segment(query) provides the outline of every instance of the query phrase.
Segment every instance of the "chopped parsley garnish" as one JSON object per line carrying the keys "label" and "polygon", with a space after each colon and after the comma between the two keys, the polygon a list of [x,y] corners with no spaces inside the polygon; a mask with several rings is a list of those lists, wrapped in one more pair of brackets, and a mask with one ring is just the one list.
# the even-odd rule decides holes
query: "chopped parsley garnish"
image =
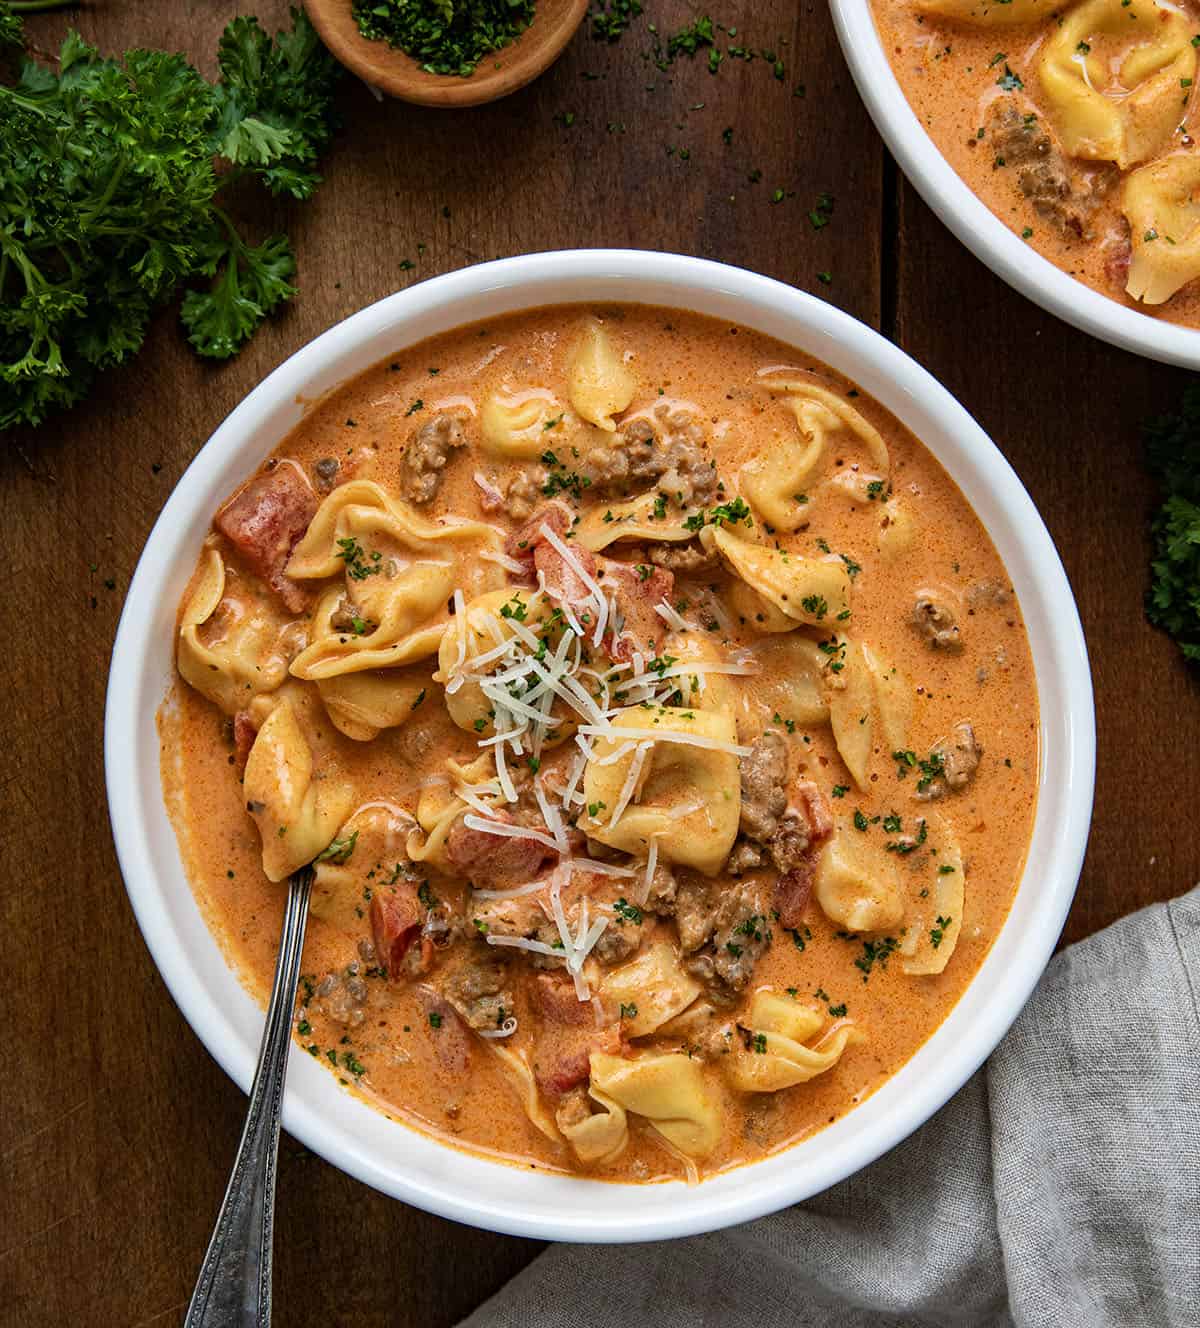
{"label": "chopped parsley garnish", "polygon": [[426,910],[431,911],[439,906],[439,900],[433,895],[428,881],[423,881],[420,885],[417,892],[418,899],[421,904]]}
{"label": "chopped parsley garnish", "polygon": [[353,580],[361,581],[380,572],[381,555],[377,552],[370,554],[360,545],[354,536],[336,539],[339,552],[335,555],[345,563],[347,575]]}
{"label": "chopped parsley garnish", "polygon": [[1015,91],[1024,89],[1024,84],[1020,77],[1012,71],[1007,63],[1004,66],[1004,73],[996,80],[997,86],[1006,91]]}
{"label": "chopped parsley garnish", "polygon": [[862,832],[866,832],[869,827],[869,823],[868,819],[861,809],[856,808],[853,815],[853,823],[856,829]]}
{"label": "chopped parsley garnish", "polygon": [[831,796],[835,798],[844,798],[846,794],[849,790],[849,786],[842,785],[834,785],[831,790]]}
{"label": "chopped parsley garnish", "polygon": [[752,938],[756,941],[769,940],[771,935],[765,915],[753,914],[744,919],[733,931],[733,935],[742,935]]}
{"label": "chopped parsley garnish", "polygon": [[753,519],[750,509],[743,499],[738,497],[707,511],[703,510],[687,518],[684,523],[685,528],[694,532],[701,530],[706,524],[717,526],[727,523],[733,525],[741,522],[748,526],[753,526]]}
{"label": "chopped parsley garnish", "polygon": [[931,946],[935,949],[939,948],[944,936],[945,930],[950,927],[953,920],[951,917],[944,917],[939,915],[936,919],[935,927],[931,929],[930,936]]}
{"label": "chopped parsley garnish", "polygon": [[613,904],[613,911],[619,925],[624,926],[627,922],[634,925],[641,925],[643,920],[643,911],[637,906],[631,904],[622,896]]}
{"label": "chopped parsley garnish", "polygon": [[443,1022],[443,1017],[438,1011],[431,1011],[428,1016],[428,1021],[432,1028],[437,1029],[441,1029]]}
{"label": "chopped parsley garnish", "polygon": [[919,758],[915,752],[909,749],[893,751],[892,758],[897,764],[897,778],[906,779],[910,770],[917,769],[921,772],[917,784],[917,793],[924,793],[936,779],[945,773],[945,759],[943,754],[935,750],[930,752],[928,758]]}
{"label": "chopped parsley garnish", "polygon": [[545,450],[541,456],[542,463],[550,469],[550,473],[542,487],[542,494],[550,498],[560,494],[568,494],[574,501],[579,501],[583,490],[591,485],[591,479],[574,471],[567,470],[564,464],[552,450]]}
{"label": "chopped parsley garnish", "polygon": [[384,42],[409,54],[426,73],[470,78],[479,63],[491,53],[508,45],[527,29],[534,17],[534,0],[471,0],[471,4],[455,4],[448,0],[354,0],[352,12],[362,37]]}
{"label": "chopped parsley garnish", "polygon": [[337,865],[342,865],[347,862],[354,850],[359,832],[356,830],[345,839],[335,839],[313,860],[317,862],[328,861]]}
{"label": "chopped parsley garnish", "polygon": [[802,598],[801,605],[805,612],[814,616],[818,621],[824,618],[828,610],[828,604],[824,597],[813,594]]}
{"label": "chopped parsley garnish", "polygon": [[863,942],[863,956],[854,960],[854,964],[863,974],[863,981],[865,984],[876,963],[882,969],[887,967],[888,958],[897,950],[898,943],[895,938],[889,936],[877,941],[867,940]]}
{"label": "chopped parsley garnish", "polygon": [[890,852],[895,852],[902,855],[909,855],[926,842],[928,831],[928,823],[922,818],[919,823],[919,829],[915,837],[894,841],[887,841],[884,848]]}
{"label": "chopped parsley garnish", "polygon": [[621,1002],[619,1011],[621,1019],[632,1019],[637,1017],[638,1011],[638,1005],[632,1002],[628,1003]]}

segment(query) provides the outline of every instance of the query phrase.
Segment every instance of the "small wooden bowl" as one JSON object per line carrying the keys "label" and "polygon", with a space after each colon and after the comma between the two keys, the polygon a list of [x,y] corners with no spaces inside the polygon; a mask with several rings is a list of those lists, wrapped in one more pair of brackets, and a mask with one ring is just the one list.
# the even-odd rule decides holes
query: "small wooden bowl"
{"label": "small wooden bowl", "polygon": [[305,9],[326,46],[341,63],[373,87],[395,98],[434,107],[464,107],[493,101],[526,85],[546,69],[562,52],[584,18],[589,0],[539,0],[531,26],[511,44],[483,58],[470,78],[426,73],[412,57],[382,41],[368,40],[361,35],[352,12],[352,0],[306,0]]}

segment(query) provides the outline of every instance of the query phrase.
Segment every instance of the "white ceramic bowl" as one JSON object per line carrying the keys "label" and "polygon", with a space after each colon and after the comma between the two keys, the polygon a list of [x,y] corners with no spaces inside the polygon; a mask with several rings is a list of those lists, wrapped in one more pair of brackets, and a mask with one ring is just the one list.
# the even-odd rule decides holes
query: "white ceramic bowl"
{"label": "white ceramic bowl", "polygon": [[748,326],[803,349],[843,372],[895,413],[937,456],[972,503],[1004,559],[1025,615],[1041,700],[1041,761],[1037,818],[1024,877],[1008,920],[972,985],[941,1028],[899,1073],[841,1121],[782,1154],[689,1188],[681,1182],[635,1187],[533,1173],[444,1146],[369,1109],[306,1056],[292,1056],[283,1111],[284,1126],[302,1143],[361,1180],[412,1204],[463,1222],[516,1234],[568,1241],[633,1241],[682,1236],[750,1219],[808,1197],[851,1174],[902,1140],[953,1094],[994,1048],[1029,996],[1052,952],[1074,893],[1088,831],[1094,777],[1094,728],[1089,668],[1077,611],[1057,553],[1029,497],[1006,461],[962,407],[919,366],[878,334],[811,296],[749,272],[692,258],[636,251],[572,251],[501,260],[436,278],[384,299],[329,330],[274,371],[223,422],[180,480],[152,531],[127,596],[111,662],[104,749],[110,813],[123,876],[146,942],[177,1004],[212,1054],[244,1091],[252,1078],[263,1013],[240,986],[203,921],[185,877],[160,791],[155,712],[172,680],[175,610],[216,507],[302,418],[303,405],[383,358],[419,340],[485,317],[553,303],[630,301],[689,309]]}
{"label": "white ceramic bowl", "polygon": [[1177,326],[1117,303],[1073,278],[1035,251],[989,210],[947,162],[913,112],[893,72],[874,23],[870,0],[829,0],[839,41],[860,93],[875,124],[905,174],[939,218],[978,258],[1023,295],[1072,325],[1116,346],[1159,361],[1200,369],[1200,331]]}

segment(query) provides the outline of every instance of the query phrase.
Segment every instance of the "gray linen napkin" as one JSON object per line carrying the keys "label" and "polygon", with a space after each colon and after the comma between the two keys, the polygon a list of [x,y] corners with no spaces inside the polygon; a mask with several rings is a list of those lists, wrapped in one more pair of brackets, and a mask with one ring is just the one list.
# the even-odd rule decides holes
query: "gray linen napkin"
{"label": "gray linen napkin", "polygon": [[650,1328],[742,1328],[875,1328],[928,1325],[1062,1325],[1066,1328],[1200,1324],[1200,890],[1146,909],[1057,955],[1015,1026],[982,1070],[925,1126],[874,1165],[807,1203],[742,1227],[686,1240],[623,1246],[552,1246],[468,1319],[460,1328]]}

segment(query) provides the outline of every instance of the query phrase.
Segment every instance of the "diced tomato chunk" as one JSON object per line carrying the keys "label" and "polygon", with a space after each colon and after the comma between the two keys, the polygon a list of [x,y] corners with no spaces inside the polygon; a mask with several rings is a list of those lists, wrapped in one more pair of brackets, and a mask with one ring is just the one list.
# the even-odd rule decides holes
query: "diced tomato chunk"
{"label": "diced tomato chunk", "polygon": [[421,985],[416,988],[416,994],[426,1020],[425,1032],[429,1035],[438,1062],[445,1071],[457,1078],[465,1076],[470,1066],[472,1054],[472,1038],[460,1017],[448,1001],[431,987]]}
{"label": "diced tomato chunk", "polygon": [[542,973],[534,980],[533,995],[542,1016],[538,1025],[533,1060],[534,1077],[541,1092],[555,1099],[589,1080],[589,1056],[594,1050],[617,1054],[621,1049],[620,1025],[616,1022],[602,1026],[598,1025],[592,1003],[578,1001],[572,982],[561,975]]}
{"label": "diced tomato chunk", "polygon": [[634,650],[641,651],[647,658],[659,655],[665,636],[666,626],[655,607],[663,601],[670,603],[674,587],[674,574],[666,569],[629,564],[602,557],[599,561],[600,587],[615,605],[616,621],[604,638],[605,649],[614,662],[631,663]]}
{"label": "diced tomato chunk", "polygon": [[421,911],[414,889],[406,887],[377,887],[372,894],[369,913],[378,964],[386,969],[390,978],[399,977],[406,954],[420,934],[422,923]]}
{"label": "diced tomato chunk", "polygon": [[551,529],[561,538],[569,531],[573,519],[570,511],[561,501],[551,501],[538,509],[522,527],[508,536],[503,549],[507,556],[523,563],[530,580],[535,576],[535,549],[546,542],[540,530],[543,525]]}
{"label": "diced tomato chunk", "polygon": [[308,592],[284,573],[294,547],[306,532],[317,509],[317,498],[301,471],[294,465],[283,463],[253,477],[217,514],[213,525],[233,546],[251,572],[259,577],[277,594],[291,613],[300,613],[308,603]]}
{"label": "diced tomato chunk", "polygon": [[815,854],[810,850],[803,860],[792,869],[778,877],[775,892],[775,908],[782,926],[786,929],[793,929],[801,926],[810,900],[815,870]]}
{"label": "diced tomato chunk", "polygon": [[[446,840],[445,850],[448,861],[477,887],[499,888],[531,882],[548,862],[557,860],[557,852],[534,838],[490,833],[480,829],[469,827],[460,819],[452,828]],[[494,818],[505,824],[515,824],[512,815],[500,810]]]}
{"label": "diced tomato chunk", "polygon": [[252,747],[257,736],[257,728],[247,710],[241,710],[236,713],[233,719],[233,729],[235,764],[238,771],[244,771]]}
{"label": "diced tomato chunk", "polygon": [[787,929],[801,926],[810,900],[817,859],[824,842],[833,831],[833,819],[824,795],[815,783],[806,779],[798,779],[790,786],[788,808],[784,816],[798,818],[808,839],[807,846],[797,860],[778,877],[775,893],[775,907],[782,925]]}
{"label": "diced tomato chunk", "polygon": [[797,812],[807,824],[810,839],[814,844],[827,838],[834,830],[834,822],[827,800],[818,785],[813,781],[801,778],[794,781],[789,789],[788,810]]}
{"label": "diced tomato chunk", "polygon": [[[535,572],[552,600],[577,612],[586,603],[591,604],[591,592],[586,582],[573,565],[547,541],[543,540],[535,546],[534,557]],[[595,582],[596,576],[596,556],[585,548],[572,546],[572,552],[583,571]]]}

